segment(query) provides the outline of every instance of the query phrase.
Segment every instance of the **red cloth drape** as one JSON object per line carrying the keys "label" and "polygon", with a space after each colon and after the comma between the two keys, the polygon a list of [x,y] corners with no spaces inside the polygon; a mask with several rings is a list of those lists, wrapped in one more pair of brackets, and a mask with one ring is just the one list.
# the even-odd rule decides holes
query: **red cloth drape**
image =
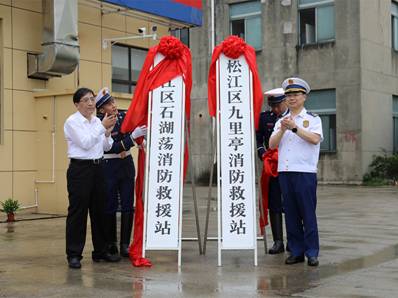
{"label": "red cloth drape", "polygon": [[[135,89],[133,98],[120,131],[125,132],[133,131],[137,127],[143,125],[147,125],[148,111],[149,92],[157,88],[175,78],[181,75],[185,84],[185,116],[188,127],[190,118],[190,95],[192,84],[192,66],[190,50],[179,40],[171,36],[166,36],[161,38],[159,45],[152,47],[148,53],[144,63]],[[129,253],[131,261],[134,266],[151,266],[150,260],[142,258],[143,230],[143,198],[142,198],[144,179],[145,165],[145,152],[143,148],[139,150],[137,177],[135,189],[136,191],[136,204],[133,242],[129,249]],[[187,143],[185,143],[184,166],[184,177],[186,172],[188,159],[188,150]],[[154,59],[159,52],[165,57],[154,67]]]}
{"label": "red cloth drape", "polygon": [[260,206],[260,219],[259,217],[260,225],[261,235],[263,235],[265,226],[268,225],[268,203],[269,197],[268,199],[269,189],[269,182],[271,177],[278,177],[278,170],[277,172],[278,165],[278,149],[268,149],[263,156],[263,168],[261,178],[261,190],[262,198],[260,198],[262,203],[262,211]]}
{"label": "red cloth drape", "polygon": [[[144,175],[139,173],[144,173],[145,169],[145,162],[146,156],[144,148],[140,148],[138,158],[138,173],[135,186],[136,200],[135,208],[134,227],[134,232],[133,241],[129,248],[129,255],[132,265],[138,267],[144,266],[148,267],[152,266],[150,260],[142,257],[143,241],[143,216],[144,208],[142,196],[142,192],[144,187]],[[143,138],[140,138],[141,143]]]}
{"label": "red cloth drape", "polygon": [[260,78],[257,69],[255,49],[247,44],[240,38],[236,36],[229,36],[219,45],[213,50],[212,58],[209,70],[208,81],[208,107],[210,116],[215,117],[216,115],[216,63],[221,53],[232,59],[236,59],[243,55],[244,55],[245,59],[248,64],[253,76],[253,100],[254,120],[255,128],[258,128],[259,115],[261,111],[263,100],[263,96]]}

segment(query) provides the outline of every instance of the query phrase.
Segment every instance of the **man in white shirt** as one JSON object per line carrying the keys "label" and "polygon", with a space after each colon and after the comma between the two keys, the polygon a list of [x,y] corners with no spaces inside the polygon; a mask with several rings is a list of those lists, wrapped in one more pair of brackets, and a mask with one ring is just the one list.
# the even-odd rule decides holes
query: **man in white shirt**
{"label": "man in white shirt", "polygon": [[316,213],[317,164],[319,159],[320,143],[323,139],[322,126],[320,117],[306,110],[303,105],[310,90],[308,83],[299,78],[288,78],[282,84],[290,112],[276,123],[275,127],[270,139],[270,148],[278,148],[278,164],[279,180],[282,191],[288,242],[292,254],[286,259],[285,264],[292,264],[304,262],[304,255],[308,258],[308,266],[318,266],[319,242]]}
{"label": "man in white shirt", "polygon": [[68,147],[67,153],[70,163],[67,172],[67,185],[69,200],[68,213],[66,223],[66,251],[69,268],[81,268],[82,253],[85,244],[88,212],[90,213],[92,240],[94,248],[92,259],[97,262],[103,260],[114,262],[119,261],[121,257],[109,255],[106,251],[103,224],[103,219],[105,196],[105,184],[101,164],[103,157],[103,152],[111,148],[113,141],[110,134],[116,122],[116,115],[106,115],[101,122],[95,115],[95,99],[93,91],[87,88],[80,88],[73,94],[73,101],[78,111],[67,118],[64,125],[64,132]]}

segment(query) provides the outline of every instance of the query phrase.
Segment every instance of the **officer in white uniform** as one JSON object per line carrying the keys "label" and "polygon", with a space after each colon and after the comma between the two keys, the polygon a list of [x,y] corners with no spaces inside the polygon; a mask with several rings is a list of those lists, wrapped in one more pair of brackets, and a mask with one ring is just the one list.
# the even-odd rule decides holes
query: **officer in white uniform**
{"label": "officer in white uniform", "polygon": [[277,122],[270,139],[270,148],[279,148],[278,166],[279,180],[284,201],[283,202],[287,232],[287,237],[291,254],[286,260],[285,264],[292,264],[304,262],[304,254],[307,258],[309,266],[318,266],[319,242],[316,213],[317,164],[319,159],[320,143],[323,139],[322,126],[320,117],[306,110],[304,105],[307,95],[310,91],[310,87],[307,82],[299,78],[289,78],[284,81],[282,86],[285,91],[286,101],[289,108],[289,113]]}

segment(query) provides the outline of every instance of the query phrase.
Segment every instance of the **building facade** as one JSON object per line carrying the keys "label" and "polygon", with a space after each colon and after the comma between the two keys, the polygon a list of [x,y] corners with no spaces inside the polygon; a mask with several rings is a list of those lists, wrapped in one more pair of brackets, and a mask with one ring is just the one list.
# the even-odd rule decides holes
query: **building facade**
{"label": "building facade", "polygon": [[[279,87],[284,79],[291,76],[298,76],[309,82],[312,91],[306,103],[307,109],[319,114],[323,121],[324,139],[321,148],[318,176],[319,180],[328,183],[360,183],[374,155],[397,151],[398,133],[398,2],[394,0],[260,0],[248,1],[223,0],[215,2],[215,33],[216,45],[230,34],[239,35],[255,48],[257,53],[257,62],[264,90]],[[208,118],[206,98],[207,67],[209,63],[210,47],[209,25],[211,13],[210,1],[206,1],[206,14],[203,28],[191,29],[191,49],[195,60],[193,65],[195,84],[193,91],[193,128],[194,148],[198,148],[198,152],[193,152],[196,163],[196,175],[200,177],[209,173],[211,149],[211,126]]]}
{"label": "building facade", "polygon": [[[68,0],[77,3],[76,23],[80,50],[80,57],[77,68],[70,74],[43,80],[28,77],[28,54],[43,53],[43,20],[44,16],[42,0],[0,0],[0,59],[1,67],[0,84],[1,88],[0,97],[0,202],[10,197],[19,200],[23,207],[43,213],[63,214],[67,212],[68,200],[66,188],[66,170],[69,162],[66,155],[66,142],[64,138],[63,125],[67,117],[76,111],[72,101],[72,96],[77,87],[84,86],[96,91],[105,86],[110,87],[113,95],[118,101],[119,108],[128,109],[139,73],[149,47],[156,45],[160,37],[170,34],[170,28],[174,34],[180,34],[181,24],[173,20],[139,12],[95,0]],[[116,42],[106,40],[120,37],[130,37]],[[142,37],[154,33],[158,36],[155,41],[152,36]]]}
{"label": "building facade", "polygon": [[[195,178],[206,183],[212,163],[213,129],[207,106],[207,80],[211,54],[211,0],[203,0],[203,26],[191,29],[168,19],[121,9],[98,0],[78,0],[77,28],[79,36],[80,57],[78,67],[70,74],[43,80],[28,78],[28,55],[43,52],[43,11],[42,0],[0,0],[0,202],[10,197],[20,201],[24,207],[33,207],[37,212],[64,214],[67,208],[66,173],[68,162],[63,131],[63,124],[68,115],[75,111],[71,97],[76,87],[85,86],[95,90],[109,85],[120,107],[126,109],[129,105],[147,49],[159,42],[150,38],[137,38],[103,42],[113,38],[150,34],[155,30],[158,38],[172,33],[190,46],[193,59],[193,76],[191,130],[191,153]],[[306,104],[308,109],[322,116],[325,137],[319,164],[319,180],[328,183],[360,183],[373,155],[398,151],[398,0],[216,0],[214,12],[215,26],[214,34],[216,45],[230,34],[239,35],[256,49],[258,66],[264,90],[278,87],[287,76],[299,76],[308,81],[313,90]]]}

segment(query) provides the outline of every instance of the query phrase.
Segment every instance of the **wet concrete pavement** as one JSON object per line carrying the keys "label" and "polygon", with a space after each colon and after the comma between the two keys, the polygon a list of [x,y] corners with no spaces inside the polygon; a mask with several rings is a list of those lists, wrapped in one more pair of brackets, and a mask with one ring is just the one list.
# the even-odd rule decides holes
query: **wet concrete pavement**
{"label": "wet concrete pavement", "polygon": [[[91,262],[91,238],[88,234],[81,270],[70,270],[67,266],[64,253],[65,218],[59,218],[17,222],[13,224],[0,223],[0,297],[282,297],[396,297],[398,290],[398,187],[371,188],[352,186],[318,186],[318,218],[321,248],[318,268],[309,267],[304,263],[290,266],[284,265],[285,254],[274,256],[264,254],[264,243],[258,240],[258,267],[253,267],[253,251],[223,251],[223,267],[217,267],[217,241],[208,241],[206,256],[199,255],[197,242],[183,241],[182,268],[177,270],[177,252],[148,252],[153,264],[153,268],[133,268],[128,260],[115,264]],[[190,187],[185,187],[183,237],[195,237],[195,225]],[[207,188],[198,188],[201,227],[203,231],[206,206]],[[209,236],[216,236],[216,202],[212,201]],[[269,226],[267,232],[268,245],[272,244]]]}

